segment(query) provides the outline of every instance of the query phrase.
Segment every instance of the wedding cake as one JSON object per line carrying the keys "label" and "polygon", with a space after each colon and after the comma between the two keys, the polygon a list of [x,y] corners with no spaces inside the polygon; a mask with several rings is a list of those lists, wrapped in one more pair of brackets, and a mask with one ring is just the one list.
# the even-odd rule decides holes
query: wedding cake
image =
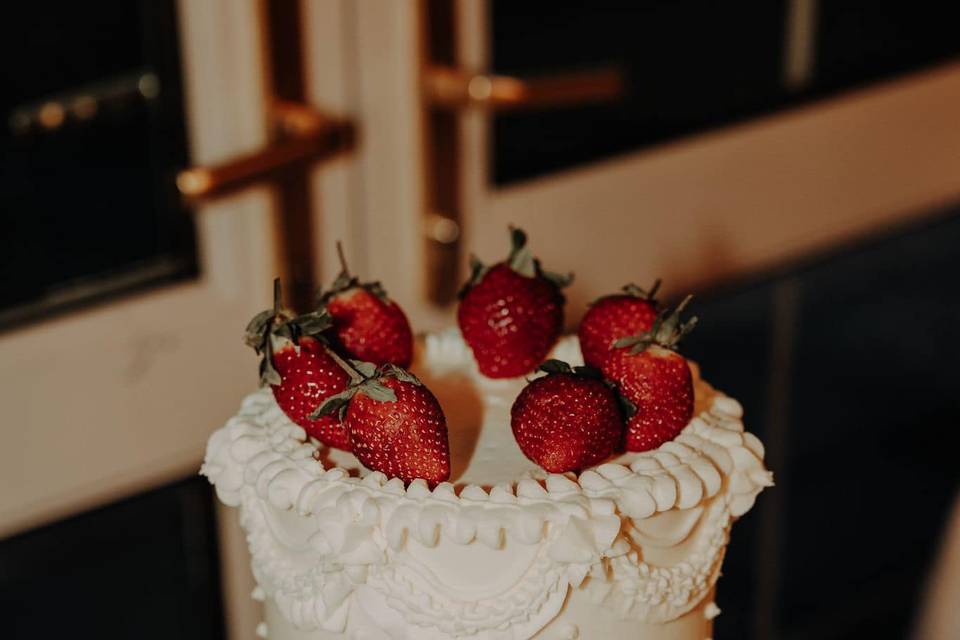
{"label": "wedding cake", "polygon": [[[237,414],[210,437],[203,469],[223,503],[238,508],[258,586],[253,596],[266,604],[261,634],[274,640],[373,639],[571,640],[600,638],[699,640],[711,638],[715,590],[732,522],[749,510],[762,489],[773,484],[760,441],[744,429],[740,404],[703,382],[695,364],[682,366],[691,390],[682,425],[665,437],[664,396],[651,396],[649,380],[616,420],[623,434],[607,445],[592,417],[609,409],[589,404],[592,391],[630,390],[630,381],[587,377],[583,355],[586,333],[547,340],[549,352],[533,356],[526,376],[484,367],[484,347],[462,311],[472,309],[465,297],[458,329],[416,338],[402,370],[389,363],[375,370],[352,358],[358,348],[337,318],[314,326],[337,365],[347,367],[343,383],[326,390],[320,377],[296,387],[316,395],[307,415],[295,409],[281,387],[303,373],[303,363],[284,368],[282,353],[290,358],[325,357],[307,335],[322,311],[281,330],[293,314],[266,313],[248,328],[248,342],[267,357],[260,370],[266,386],[245,398]],[[640,352],[667,330],[683,335],[663,314],[640,348],[622,341],[606,349]],[[570,364],[560,372],[534,373],[536,365],[546,359]],[[365,292],[342,287],[326,303],[347,302]],[[504,342],[496,350],[502,366],[517,345]],[[654,429],[657,439],[630,438],[633,428]],[[474,272],[474,288],[482,287],[492,270]],[[532,387],[556,377],[560,390]],[[387,393],[374,410],[358,404]],[[550,420],[578,424],[530,423],[552,411]],[[414,388],[423,390],[416,403],[406,401]],[[408,466],[394,464],[396,457],[414,457]],[[540,393],[522,406],[517,397]],[[405,402],[414,408],[407,414],[396,413]],[[534,271],[517,277],[539,278],[538,262]],[[511,313],[520,334],[526,326]]]}

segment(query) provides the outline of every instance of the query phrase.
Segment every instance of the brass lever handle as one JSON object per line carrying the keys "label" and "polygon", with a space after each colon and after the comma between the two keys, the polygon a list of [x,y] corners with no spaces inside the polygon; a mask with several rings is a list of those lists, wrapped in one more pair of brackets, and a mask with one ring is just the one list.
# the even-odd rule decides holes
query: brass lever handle
{"label": "brass lever handle", "polygon": [[306,105],[277,100],[271,107],[271,114],[274,141],[263,149],[227,161],[217,165],[192,167],[179,172],[176,178],[177,189],[188,199],[196,201],[209,199],[229,194],[244,188],[255,182],[268,179],[296,164],[310,163],[329,158],[352,147],[355,139],[354,127],[350,122],[330,117]]}
{"label": "brass lever handle", "polygon": [[434,106],[453,108],[472,106],[499,111],[540,109],[579,104],[611,102],[623,97],[625,83],[621,72],[613,67],[526,79],[507,76],[477,74],[446,66],[434,66],[428,68],[424,74],[423,87],[426,98]]}

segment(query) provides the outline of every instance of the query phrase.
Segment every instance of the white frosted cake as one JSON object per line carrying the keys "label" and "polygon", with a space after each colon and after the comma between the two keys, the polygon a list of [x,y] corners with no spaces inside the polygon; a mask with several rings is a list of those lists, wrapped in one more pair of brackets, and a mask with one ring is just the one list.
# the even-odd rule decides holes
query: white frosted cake
{"label": "white frosted cake", "polygon": [[[712,635],[712,620],[719,612],[712,599],[733,520],[747,512],[772,477],[763,465],[763,445],[743,428],[740,404],[701,381],[694,367],[695,417],[676,438],[651,451],[624,454],[579,473],[549,474],[522,455],[511,432],[510,406],[526,383],[525,378],[491,380],[479,374],[473,355],[456,330],[419,340],[413,370],[443,405],[450,436],[451,480],[431,488],[422,480],[406,483],[362,468],[352,454],[328,448],[311,439],[281,411],[268,387],[246,397],[238,414],[210,437],[203,469],[223,503],[239,507],[241,522],[247,532],[258,596],[265,601],[266,621],[260,628],[273,640],[470,638],[475,640],[586,639],[704,640]],[[566,337],[555,347],[553,356],[574,364],[583,362],[576,337]]]}

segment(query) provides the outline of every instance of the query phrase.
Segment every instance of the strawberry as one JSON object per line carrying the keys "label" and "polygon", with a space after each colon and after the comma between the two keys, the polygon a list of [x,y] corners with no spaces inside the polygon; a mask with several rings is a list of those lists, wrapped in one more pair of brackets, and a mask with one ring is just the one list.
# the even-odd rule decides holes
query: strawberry
{"label": "strawberry", "polygon": [[407,318],[400,306],[390,299],[379,282],[362,283],[350,273],[339,241],[337,247],[342,269],[330,290],[321,295],[321,301],[334,321],[330,336],[333,342],[353,359],[371,362],[377,365],[392,363],[404,368],[409,367],[413,357],[413,340],[411,328]]}
{"label": "strawberry", "polygon": [[350,381],[349,375],[337,362],[336,357],[321,336],[331,325],[331,318],[323,311],[293,317],[292,313],[281,308],[280,301],[281,296],[279,279],[274,281],[274,307],[257,314],[247,327],[245,342],[263,356],[260,365],[260,386],[270,384],[278,405],[291,420],[305,429],[307,433],[329,446],[350,450],[349,436],[343,424],[334,415],[312,420],[308,415],[327,398],[344,390]]}
{"label": "strawberry", "polygon": [[529,459],[550,472],[557,473],[576,471],[599,463],[611,456],[622,445],[624,418],[616,393],[600,377],[599,371],[584,367],[571,368],[567,363],[556,360],[548,360],[539,368],[549,374],[531,381],[520,393],[511,408],[511,425],[514,436],[520,448]]}
{"label": "strawberry", "polygon": [[626,448],[630,451],[644,451],[653,449],[677,436],[689,422],[693,414],[694,396],[691,371],[686,359],[675,351],[680,339],[692,330],[696,323],[696,317],[682,324],[679,315],[690,299],[688,296],[674,311],[660,313],[650,331],[636,336],[618,339],[604,363],[603,373],[618,385],[622,394],[635,406],[637,412],[627,421]]}
{"label": "strawberry", "polygon": [[339,411],[348,429],[353,453],[364,466],[408,482],[421,477],[432,485],[447,480],[450,474],[450,459],[446,419],[437,399],[414,375],[392,364],[376,367],[371,363],[351,361],[350,371],[353,382],[346,390],[330,398],[313,415],[330,415]]}
{"label": "strawberry", "polygon": [[592,304],[579,325],[578,336],[585,363],[589,366],[600,369],[611,349],[614,341],[620,337],[640,334],[650,330],[658,314],[658,305],[654,297],[660,285],[659,279],[648,292],[634,284],[628,284],[622,288],[624,293],[601,297]]}
{"label": "strawberry", "polygon": [[472,275],[460,294],[458,321],[463,337],[472,350],[481,373],[490,378],[517,377],[535,370],[553,347],[563,327],[564,299],[560,290],[572,281],[572,274],[564,276],[544,271],[526,246],[527,238],[523,230],[511,228],[512,249],[506,261],[487,268],[473,256],[471,260]]}

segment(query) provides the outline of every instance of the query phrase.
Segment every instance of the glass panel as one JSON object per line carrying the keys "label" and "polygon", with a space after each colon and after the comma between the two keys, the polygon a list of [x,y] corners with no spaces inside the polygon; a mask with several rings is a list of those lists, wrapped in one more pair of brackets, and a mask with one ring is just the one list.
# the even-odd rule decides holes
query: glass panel
{"label": "glass panel", "polygon": [[0,164],[0,216],[4,229],[0,245],[0,326],[145,284],[187,276],[195,272],[193,225],[174,192],[173,175],[187,161],[174,0],[112,0],[99,3],[20,3],[15,18],[0,21],[0,38],[6,51],[5,91],[0,96]]}
{"label": "glass panel", "polygon": [[818,6],[818,22],[815,59],[817,88],[825,90],[835,89],[908,71],[932,64],[960,53],[960,41],[957,37],[956,7],[951,3],[926,1],[916,2],[861,2],[820,2]]}
{"label": "glass panel", "polygon": [[614,105],[499,115],[494,120],[493,181],[502,184],[641,147],[702,128],[743,117],[772,105],[781,99],[782,46],[785,2],[707,3],[685,0],[626,2],[609,0],[593,3],[514,2],[494,0],[492,4],[492,66],[497,73],[528,75],[558,73],[575,69],[613,65],[624,73],[628,86],[626,98]]}
{"label": "glass panel", "polygon": [[0,612],[4,620],[3,637],[11,640],[43,638],[128,638],[167,640],[172,638],[212,640],[224,637],[212,488],[203,478],[191,478],[0,542]]}
{"label": "glass panel", "polygon": [[795,35],[796,44],[809,43],[812,63],[807,83],[788,90],[783,82],[788,33],[805,33],[787,30],[788,18],[804,12],[792,12],[790,0],[703,3],[695,0],[602,0],[590,3],[491,0],[491,63],[495,73],[527,75],[554,74],[577,69],[613,66],[624,72],[628,85],[626,97],[616,104],[495,115],[490,175],[494,184],[502,185],[608,157],[802,103],[871,81],[919,68],[960,54],[960,38],[955,37],[950,3],[809,2],[814,6],[810,40]]}

